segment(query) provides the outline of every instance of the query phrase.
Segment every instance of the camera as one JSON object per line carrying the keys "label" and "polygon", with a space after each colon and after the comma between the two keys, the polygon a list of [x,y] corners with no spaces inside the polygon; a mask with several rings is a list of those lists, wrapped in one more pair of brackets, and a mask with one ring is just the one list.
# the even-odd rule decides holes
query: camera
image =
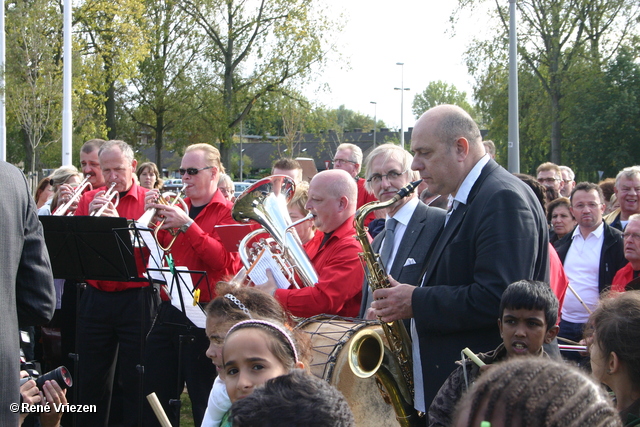
{"label": "camera", "polygon": [[73,382],[71,375],[67,368],[64,366],[59,367],[42,375],[33,367],[33,364],[28,363],[22,368],[30,375],[20,380],[20,385],[23,385],[27,381],[31,379],[35,380],[38,389],[42,390],[44,383],[48,380],[55,380],[62,390],[72,386]]}

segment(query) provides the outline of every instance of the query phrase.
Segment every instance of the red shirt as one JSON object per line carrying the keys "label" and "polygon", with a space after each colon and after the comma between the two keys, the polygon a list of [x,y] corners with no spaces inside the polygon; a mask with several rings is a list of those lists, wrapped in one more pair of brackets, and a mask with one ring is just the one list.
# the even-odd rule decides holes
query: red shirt
{"label": "red shirt", "polygon": [[549,252],[550,274],[550,287],[559,300],[559,307],[557,324],[559,324],[563,303],[569,282],[567,278],[561,261],[553,245],[549,242]]}
{"label": "red shirt", "polygon": [[354,217],[352,216],[336,229],[320,249],[319,245],[325,233],[317,232],[315,237],[305,245],[305,249],[318,275],[318,283],[313,287],[307,287],[300,289],[276,289],[275,296],[283,307],[297,317],[310,317],[321,313],[334,314],[350,317],[356,317],[359,313],[364,273],[358,254],[362,249],[359,243],[355,238]]}
{"label": "red shirt", "polygon": [[[357,195],[357,207],[358,209],[365,204],[373,201],[377,201],[376,195],[371,194],[366,190],[365,185],[366,180],[358,177],[356,182],[358,190]],[[375,214],[372,212],[365,218],[364,225],[367,226],[375,218]]]}
{"label": "red shirt", "polygon": [[[212,199],[196,217],[185,233],[179,234],[171,249],[171,254],[176,266],[187,266],[190,270],[207,271],[209,288],[204,280],[200,285],[200,302],[205,303],[216,297],[215,286],[220,280],[229,279],[242,267],[238,253],[229,253],[225,248],[215,229],[215,225],[226,224],[237,224],[231,216],[232,203],[224,198],[220,191],[216,191]],[[168,245],[172,237],[168,231],[163,230],[158,233],[159,242],[164,246]],[[201,275],[193,275],[192,279],[195,286]],[[185,201],[190,209],[192,204],[188,197]]]}
{"label": "red shirt", "polygon": [[[131,187],[125,196],[121,197],[116,209],[120,217],[134,220],[139,218],[144,212],[146,188],[139,186],[134,181]],[[103,291],[109,292],[120,291],[132,288],[144,287],[148,285],[148,281],[144,280],[133,282],[125,282],[105,281],[87,280],[88,284]],[[89,215],[89,204],[94,198],[97,193],[106,189],[106,186],[84,193],[81,198],[74,216],[84,216]],[[146,272],[146,263],[148,256],[148,251],[146,248],[142,251],[134,248],[137,269],[139,278],[144,278],[143,273]]]}
{"label": "red shirt", "polygon": [[613,279],[611,287],[611,291],[618,292],[625,292],[625,288],[627,284],[633,280],[633,276],[634,272],[632,265],[628,263],[617,272]]}

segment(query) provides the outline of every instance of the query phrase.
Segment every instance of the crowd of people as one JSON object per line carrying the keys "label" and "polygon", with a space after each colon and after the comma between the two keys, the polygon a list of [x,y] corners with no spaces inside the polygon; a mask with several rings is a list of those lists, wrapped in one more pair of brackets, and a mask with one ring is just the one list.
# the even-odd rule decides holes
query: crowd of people
{"label": "crowd of people", "polygon": [[[264,282],[241,288],[234,281],[244,267],[239,253],[230,249],[217,230],[238,224],[233,218],[234,186],[214,145],[197,143],[185,149],[179,170],[184,186],[184,203],[165,203],[159,170],[151,161],[139,165],[126,141],[88,140],[80,150],[81,169],[61,167],[39,185],[34,198],[28,197],[25,178],[12,166],[0,164],[0,174],[9,184],[2,189],[15,201],[1,236],[7,267],[3,272],[6,296],[2,301],[7,347],[2,350],[3,381],[0,415],[4,425],[17,425],[19,414],[10,412],[8,404],[20,401],[81,405],[91,412],[40,415],[42,425],[109,426],[160,426],[160,421],[144,397],[154,392],[171,424],[179,424],[181,393],[187,387],[195,426],[351,426],[358,422],[348,405],[350,397],[310,374],[312,339],[294,326],[300,319],[322,314],[363,320],[400,323],[410,338],[412,405],[418,415],[417,425],[640,426],[640,292],[635,290],[640,269],[640,166],[624,168],[612,183],[577,182],[571,168],[543,162],[535,176],[510,174],[495,161],[495,143],[482,140],[478,125],[459,106],[440,105],[425,112],[414,125],[410,152],[392,143],[373,148],[365,158],[358,145],[344,143],[334,149],[333,168],[305,178],[295,159],[278,159],[271,174],[289,176],[295,188],[286,208],[292,222],[308,218],[295,226],[296,240],[318,276],[313,286],[281,286],[269,269]],[[123,281],[90,275],[80,283],[53,276],[38,215],[119,217],[135,221],[148,212],[154,213],[150,224],[158,228],[155,239],[166,255],[157,262],[171,273],[163,279],[150,272],[155,250],[142,244],[131,245],[137,273]],[[47,381],[40,391],[31,380],[19,386],[19,371],[9,352],[18,353],[18,329],[33,325],[60,328],[62,354],[46,363],[68,365],[74,378],[73,398],[54,381]],[[357,209],[370,202],[388,203],[403,187],[422,179],[417,191],[367,216],[372,248],[390,286],[382,286],[362,267],[354,220]],[[185,275],[195,288],[177,298],[175,281]],[[192,316],[185,307],[192,304],[203,308],[201,316]]]}

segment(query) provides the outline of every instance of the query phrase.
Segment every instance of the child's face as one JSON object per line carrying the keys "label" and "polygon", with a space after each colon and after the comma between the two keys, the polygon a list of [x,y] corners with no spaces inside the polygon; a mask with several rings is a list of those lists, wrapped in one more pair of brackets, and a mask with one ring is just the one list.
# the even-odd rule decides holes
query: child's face
{"label": "child's face", "polygon": [[207,357],[211,359],[216,366],[218,372],[222,371],[222,350],[225,338],[229,330],[238,321],[230,321],[223,317],[217,317],[207,316],[205,332],[209,340],[209,346],[206,352]]}
{"label": "child's face", "polygon": [[512,309],[505,308],[502,317],[498,321],[502,339],[509,357],[515,356],[536,355],[540,353],[543,344],[551,342],[557,333],[557,327],[554,325],[548,332],[545,318],[545,314],[543,310]]}
{"label": "child's face", "polygon": [[288,369],[280,362],[268,348],[268,342],[273,339],[268,333],[256,328],[245,328],[234,332],[226,341],[223,349],[224,369],[224,380],[230,400],[234,402],[251,394],[256,386],[262,385],[268,380],[288,373]]}

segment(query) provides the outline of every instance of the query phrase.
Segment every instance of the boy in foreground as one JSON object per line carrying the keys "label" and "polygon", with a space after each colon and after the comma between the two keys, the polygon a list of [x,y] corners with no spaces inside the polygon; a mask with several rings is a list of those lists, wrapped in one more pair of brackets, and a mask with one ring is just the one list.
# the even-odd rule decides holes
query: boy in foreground
{"label": "boy in foreground", "polygon": [[494,363],[508,359],[514,356],[529,356],[548,357],[542,347],[544,343],[550,343],[557,335],[559,329],[556,325],[558,309],[558,300],[547,283],[528,280],[523,280],[510,284],[502,295],[498,323],[503,343],[493,351],[476,355],[486,366],[480,367],[467,358],[457,362],[460,366],[452,373],[439,390],[429,409],[429,426],[450,426],[453,420],[454,410],[461,397],[476,379]]}

